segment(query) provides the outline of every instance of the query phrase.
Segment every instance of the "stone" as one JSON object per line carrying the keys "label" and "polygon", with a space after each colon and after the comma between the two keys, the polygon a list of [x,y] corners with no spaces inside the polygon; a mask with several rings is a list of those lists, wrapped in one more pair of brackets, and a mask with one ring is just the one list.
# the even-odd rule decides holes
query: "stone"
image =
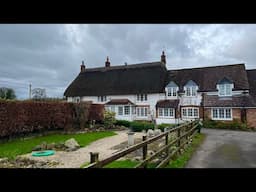
{"label": "stone", "polygon": [[8,161],[8,158],[1,158],[0,161],[0,163],[4,163]]}
{"label": "stone", "polygon": [[154,131],[151,129],[150,128],[147,132],[147,136],[149,137],[153,137],[154,135]]}
{"label": "stone", "polygon": [[154,156],[155,152],[151,150],[148,150],[148,155],[152,156],[153,154]]}
{"label": "stone", "polygon": [[74,138],[72,138],[70,139],[66,141],[65,141],[64,145],[66,146],[64,147],[67,147],[69,151],[72,150],[70,151],[78,149],[80,146]]}
{"label": "stone", "polygon": [[131,160],[134,161],[141,161],[142,159],[142,157],[138,156],[135,157]]}
{"label": "stone", "polygon": [[35,146],[32,150],[33,151],[40,151],[41,149],[41,145],[39,145]]}
{"label": "stone", "polygon": [[50,143],[52,144],[47,144],[47,150],[51,150],[55,148],[56,144],[54,143]]}
{"label": "stone", "polygon": [[154,134],[155,136],[161,134],[163,132],[159,129],[155,129],[154,132]]}

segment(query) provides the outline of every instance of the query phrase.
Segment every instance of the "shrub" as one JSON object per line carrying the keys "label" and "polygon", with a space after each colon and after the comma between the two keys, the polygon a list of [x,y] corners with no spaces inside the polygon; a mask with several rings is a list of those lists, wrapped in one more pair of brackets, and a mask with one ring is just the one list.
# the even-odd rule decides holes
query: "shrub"
{"label": "shrub", "polygon": [[112,128],[114,124],[116,121],[115,116],[115,112],[112,112],[107,110],[105,111],[104,112],[104,118],[103,123],[104,121],[104,126],[107,128]]}
{"label": "shrub", "polygon": [[131,122],[130,121],[122,120],[116,120],[116,121],[115,125],[128,127],[129,128],[131,124]]}
{"label": "shrub", "polygon": [[242,123],[235,119],[236,120],[230,121],[225,121],[227,122],[221,121],[207,120],[203,121],[203,126],[206,128],[210,128],[223,129],[240,130],[248,130],[247,125],[244,123]]}
{"label": "shrub", "polygon": [[145,130],[147,131],[149,129],[154,129],[154,124],[152,123],[147,122],[143,122],[133,121],[130,125],[133,131],[138,132],[143,131],[141,130]]}
{"label": "shrub", "polygon": [[174,127],[175,125],[176,124],[171,124],[163,123],[159,125],[156,127],[162,131],[164,131],[164,128],[169,127]]}

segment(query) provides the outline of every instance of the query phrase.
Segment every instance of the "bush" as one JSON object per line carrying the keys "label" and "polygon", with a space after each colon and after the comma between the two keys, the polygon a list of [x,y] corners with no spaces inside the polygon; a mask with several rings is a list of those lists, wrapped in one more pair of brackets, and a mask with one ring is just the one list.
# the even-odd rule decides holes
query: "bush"
{"label": "bush", "polygon": [[228,121],[226,122],[222,121],[206,120],[204,121],[203,122],[203,126],[206,128],[224,129],[237,130],[248,130],[247,125],[244,123],[239,122],[238,120]]}
{"label": "bush", "polygon": [[130,121],[122,120],[116,120],[116,121],[115,125],[128,127],[129,128],[131,124],[131,122]]}
{"label": "bush", "polygon": [[116,121],[115,116],[115,112],[108,111],[104,111],[104,118],[103,123],[104,121],[104,126],[107,128],[112,128],[114,124]]}
{"label": "bush", "polygon": [[164,128],[169,127],[174,127],[175,125],[176,124],[171,124],[163,123],[159,125],[156,127],[162,131],[164,131]]}
{"label": "bush", "polygon": [[142,132],[140,131],[145,130],[147,131],[149,129],[154,129],[154,124],[152,123],[147,122],[143,122],[133,121],[130,125],[133,131],[136,132]]}

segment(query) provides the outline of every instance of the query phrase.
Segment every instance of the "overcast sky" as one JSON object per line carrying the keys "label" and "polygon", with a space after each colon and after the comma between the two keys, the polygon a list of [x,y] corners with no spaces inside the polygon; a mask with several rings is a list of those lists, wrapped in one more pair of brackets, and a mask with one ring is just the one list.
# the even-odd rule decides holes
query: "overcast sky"
{"label": "overcast sky", "polygon": [[79,25],[61,24],[0,24],[0,87],[9,87],[14,89],[19,99],[24,99],[28,98],[28,91],[29,83],[31,83],[33,88],[45,88],[47,96],[52,97],[62,97],[65,89],[69,84],[79,73],[81,61],[84,60],[87,68],[104,66],[105,61],[107,56],[110,56],[111,65],[122,65],[126,62],[130,64],[145,62],[160,61],[160,55],[164,48],[167,56],[167,68],[172,69],[223,65],[241,63],[245,63],[247,69],[251,69],[256,68],[256,25],[250,24],[246,25],[238,24],[233,25],[223,24],[164,24],[83,24]]}

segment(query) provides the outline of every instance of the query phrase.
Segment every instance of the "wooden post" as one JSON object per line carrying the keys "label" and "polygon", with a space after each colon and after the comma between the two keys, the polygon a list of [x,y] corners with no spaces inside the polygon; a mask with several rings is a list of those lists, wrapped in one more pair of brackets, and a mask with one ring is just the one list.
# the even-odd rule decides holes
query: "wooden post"
{"label": "wooden post", "polygon": [[97,152],[90,152],[90,164],[98,161],[99,157],[99,153]]}
{"label": "wooden post", "polygon": [[[165,145],[169,145],[168,144],[169,132],[165,137]],[[167,148],[166,151],[166,159],[168,157],[169,153],[169,148]],[[169,163],[170,162],[166,163],[169,164]]]}
{"label": "wooden post", "polygon": [[[143,148],[143,160],[145,160],[147,156],[147,146],[146,144]],[[146,135],[142,137],[142,139],[143,141],[147,140],[147,136]],[[144,167],[145,169],[147,166],[147,164],[145,164]]]}

